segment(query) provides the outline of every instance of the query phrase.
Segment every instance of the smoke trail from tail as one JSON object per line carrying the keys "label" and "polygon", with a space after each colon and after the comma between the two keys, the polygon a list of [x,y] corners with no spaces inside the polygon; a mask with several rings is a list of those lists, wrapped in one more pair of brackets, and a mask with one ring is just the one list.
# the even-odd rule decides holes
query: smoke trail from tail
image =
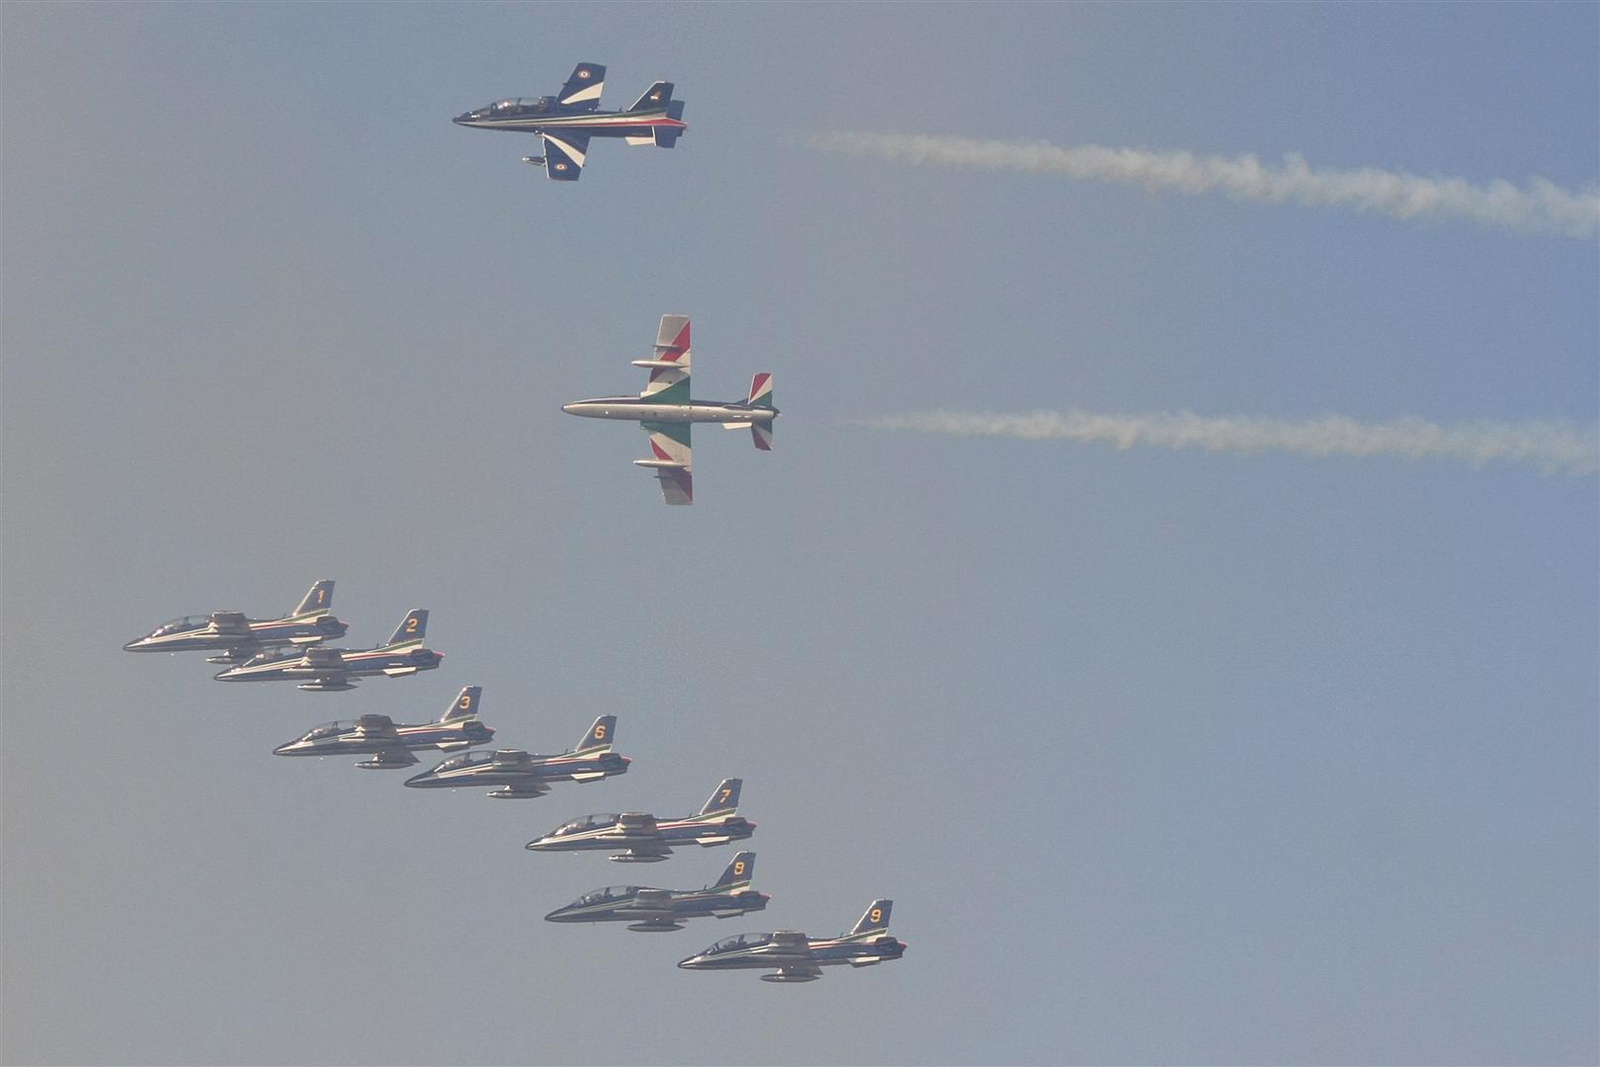
{"label": "smoke trail from tail", "polygon": [[1591,476],[1600,471],[1600,424],[1584,428],[1556,421],[1518,423],[1476,422],[1445,426],[1410,417],[1382,423],[1363,423],[1340,415],[1300,421],[1246,416],[1203,417],[1186,411],[1127,415],[1074,411],[1013,414],[938,411],[897,415],[867,423],[877,428],[959,436],[1003,437],[1034,441],[1055,440],[1112,444],[1121,449],[1141,445],[1179,450],[1188,449],[1243,453],[1279,452],[1311,457],[1346,456],[1458,461],[1478,467],[1494,464],[1527,465],[1551,475]]}
{"label": "smoke trail from tail", "polygon": [[1587,241],[1600,233],[1600,189],[1567,190],[1543,178],[1531,177],[1523,188],[1501,179],[1479,186],[1460,178],[1430,177],[1366,168],[1350,171],[1315,171],[1296,153],[1286,153],[1281,167],[1264,164],[1255,156],[1198,156],[1186,151],[1157,152],[1090,145],[1063,147],[1043,142],[1025,143],[975,140],[952,136],[828,132],[810,135],[810,144],[817,149],[899,162],[1049,174],[1075,179],[1139,185],[1151,191],[1173,191],[1193,196],[1216,191],[1244,200],[1345,208],[1407,220],[1458,218],[1514,232],[1558,234]]}

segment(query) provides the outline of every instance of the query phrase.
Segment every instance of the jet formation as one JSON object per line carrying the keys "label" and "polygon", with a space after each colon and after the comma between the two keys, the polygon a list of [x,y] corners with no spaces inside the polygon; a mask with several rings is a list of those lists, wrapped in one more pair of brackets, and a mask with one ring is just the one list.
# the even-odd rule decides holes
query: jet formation
{"label": "jet formation", "polygon": [[[324,723],[273,749],[275,756],[361,756],[356,768],[391,769],[419,764],[418,753],[431,750],[450,754],[435,766],[403,781],[408,788],[487,788],[490,798],[536,798],[560,781],[591,782],[626,773],[632,760],[615,752],[616,715],[601,715],[572,750],[546,756],[515,749],[468,751],[493,740],[496,731],[480,721],[482,686],[469,685],[432,721],[399,724],[383,713]],[[428,611],[412,609],[384,645],[356,650],[326,646],[349,628],[331,613],[333,579],[316,582],[292,614],[259,620],[231,610],[177,618],[122,646],[132,652],[207,651],[221,681],[288,681],[309,692],[347,691],[369,676],[405,677],[437,668],[444,655],[424,646]],[[693,504],[691,429],[697,421],[749,432],[755,449],[771,451],[776,416],[771,373],[756,373],[745,400],[711,401],[690,397],[691,323],[683,314],[662,315],[653,355],[632,363],[650,372],[641,394],[571,401],[562,410],[576,416],[638,422],[648,436],[652,455],[633,462],[652,471],[669,506]],[[580,62],[557,96],[506,99],[454,118],[457,125],[532,133],[543,142],[545,155],[525,158],[557,182],[579,180],[592,137],[621,138],[630,144],[672,148],[686,128],[672,82],[658,81],[622,112],[599,110],[606,67]],[[571,820],[525,845],[535,852],[604,851],[614,863],[664,862],[681,845],[712,847],[752,838],[756,825],[738,814],[742,778],[724,779],[696,814],[662,818],[646,812],[599,813]],[[801,983],[815,980],[828,965],[868,966],[902,957],[906,946],[887,932],[892,901],[880,898],[848,934],[818,939],[792,930],[747,934],[717,942],[677,964],[685,970],[761,969],[766,982]],[[728,918],[765,910],[771,897],[752,888],[756,853],[738,851],[715,882],[694,890],[628,885],[598,888],[544,916],[552,924],[624,922],[632,932],[671,932],[700,917]]]}
{"label": "jet formation", "polygon": [[765,909],[770,896],[751,889],[755,865],[755,852],[743,851],[736,854],[716,882],[698,890],[672,890],[638,886],[610,886],[587,893],[570,904],[546,914],[546,921],[560,923],[629,922],[628,930],[640,932],[666,932],[682,929],[683,920],[700,917],[727,918]]}
{"label": "jet formation", "polygon": [[673,82],[656,81],[625,111],[599,111],[606,67],[592,63],[579,63],[556,96],[504,99],[453,118],[455,124],[476,128],[531,133],[541,137],[544,155],[524,157],[524,162],[544,168],[548,178],[559,181],[578,181],[586,161],[591,138],[623,138],[628,144],[672,148],[688,126],[682,120],[684,102],[672,100]]}
{"label": "jet formation", "polygon": [[554,755],[537,755],[519,750],[466,753],[448,758],[433,768],[406,780],[404,785],[415,788],[454,788],[464,786],[494,786],[487,796],[500,799],[534,798],[547,793],[555,781],[590,782],[626,773],[631,760],[612,751],[617,717],[608,715],[596,719],[574,750]]}
{"label": "jet formation", "polygon": [[653,358],[631,362],[650,371],[645,388],[638,396],[608,396],[564,404],[562,410],[577,416],[638,422],[649,437],[652,455],[633,462],[654,472],[660,483],[664,501],[668,506],[693,504],[691,429],[695,422],[715,422],[730,430],[748,430],[758,451],[772,450],[773,422],[779,413],[773,404],[773,376],[765,371],[755,374],[745,401],[706,401],[690,397],[691,345],[691,322],[685,315],[669,314],[661,316]]}
{"label": "jet formation", "polygon": [[636,812],[591,814],[570,821],[524,846],[530,850],[543,852],[603,850],[617,852],[608,858],[615,862],[659,862],[672,854],[672,846],[690,844],[711,847],[751,837],[757,825],[737,815],[742,779],[730,778],[721,782],[697,814],[660,820],[652,814]]}

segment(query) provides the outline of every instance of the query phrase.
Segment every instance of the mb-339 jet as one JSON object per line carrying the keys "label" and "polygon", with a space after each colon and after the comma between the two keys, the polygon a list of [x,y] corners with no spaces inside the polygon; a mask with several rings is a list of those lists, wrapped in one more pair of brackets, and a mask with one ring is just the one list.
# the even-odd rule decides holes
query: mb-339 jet
{"label": "mb-339 jet", "polygon": [[901,958],[907,946],[889,934],[887,929],[892,905],[891,899],[874,900],[850,933],[827,939],[810,938],[804,933],[789,931],[745,934],[720,941],[679,963],[680,968],[695,970],[754,969],[777,969],[760,977],[764,981],[782,983],[809,982],[821,976],[821,966],[844,964],[861,967]]}
{"label": "mb-339 jet", "polygon": [[660,483],[666,505],[693,504],[691,429],[695,422],[719,422],[725,429],[748,430],[757,450],[772,450],[774,420],[779,413],[773,405],[772,374],[765,372],[754,374],[747,400],[723,402],[699,400],[690,398],[691,332],[689,317],[670,314],[662,316],[653,358],[633,361],[633,365],[650,369],[646,387],[638,396],[614,396],[578,401],[562,406],[565,412],[584,417],[637,421],[649,435],[652,456],[634,462],[653,471]]}
{"label": "mb-339 jet", "polygon": [[314,584],[292,614],[276,619],[251,619],[237,611],[220,611],[207,615],[193,615],[169,621],[146,635],[124,645],[124,650],[134,652],[216,651],[221,654],[209,658],[207,662],[240,664],[264,649],[292,645],[310,645],[343,635],[349,627],[330,613],[334,579],[324,579]]}
{"label": "mb-339 jet", "polygon": [[518,750],[482,751],[457,755],[445,760],[430,770],[407,779],[404,785],[419,788],[452,788],[464,786],[497,786],[487,795],[496,798],[533,798],[547,793],[552,783],[559,781],[589,782],[625,773],[631,760],[612,751],[617,716],[607,715],[596,719],[575,750],[555,755],[538,755]]}
{"label": "mb-339 jet", "polygon": [[428,611],[415,608],[405,616],[387,644],[366,651],[313,647],[303,652],[262,652],[241,665],[229,668],[215,675],[216,680],[235,682],[269,680],[299,682],[298,688],[308,691],[340,691],[353,689],[357,678],[372,675],[401,677],[436,668],[443,657],[442,653],[423,647]]}
{"label": "mb-339 jet", "polygon": [[682,921],[691,918],[709,916],[726,918],[764,909],[770,897],[750,889],[755,863],[755,852],[741,851],[733,858],[716,883],[697,890],[671,890],[637,886],[611,886],[588,893],[571,904],[545,915],[547,921],[561,923],[627,921],[629,930],[644,932],[662,932],[682,929]]}
{"label": "mb-339 jet", "polygon": [[440,718],[432,722],[414,725],[396,724],[386,715],[366,714],[355,720],[334,722],[313,728],[299,738],[274,748],[274,754],[287,756],[370,755],[370,759],[357,763],[357,767],[367,769],[390,769],[419,763],[412,749],[455,751],[490,742],[496,731],[478,721],[481,686],[468,686],[463,689]]}
{"label": "mb-339 jet", "polygon": [[596,63],[579,63],[557,96],[505,99],[453,118],[456,125],[535,134],[542,139],[544,155],[524,157],[524,162],[544,168],[549,179],[574,182],[581,176],[591,137],[622,138],[629,144],[672,148],[687,126],[682,120],[684,102],[672,100],[673,82],[656,81],[625,111],[611,112],[598,110],[606,68]]}
{"label": "mb-339 jet", "polygon": [[724,779],[697,814],[674,819],[659,819],[648,813],[605,813],[588,815],[566,823],[539,839],[528,843],[525,848],[537,851],[624,850],[608,858],[617,862],[654,862],[666,859],[671,854],[673,845],[695,844],[710,847],[751,837],[757,825],[736,814],[743,779]]}

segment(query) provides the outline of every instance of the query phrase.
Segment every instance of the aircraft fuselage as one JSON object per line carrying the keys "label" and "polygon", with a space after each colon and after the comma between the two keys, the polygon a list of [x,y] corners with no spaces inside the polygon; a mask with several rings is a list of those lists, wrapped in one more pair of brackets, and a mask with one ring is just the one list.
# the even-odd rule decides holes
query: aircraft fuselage
{"label": "aircraft fuselage", "polygon": [[630,421],[674,423],[714,422],[719,423],[762,423],[770,425],[779,410],[771,407],[755,406],[739,402],[719,402],[692,400],[686,404],[656,403],[638,396],[614,396],[578,401],[564,405],[562,411],[583,417]]}

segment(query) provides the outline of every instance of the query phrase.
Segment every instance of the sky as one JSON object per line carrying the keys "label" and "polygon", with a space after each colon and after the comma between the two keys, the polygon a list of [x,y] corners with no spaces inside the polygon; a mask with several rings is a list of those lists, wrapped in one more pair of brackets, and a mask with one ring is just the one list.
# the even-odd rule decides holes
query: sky
{"label": "sky", "polygon": [[[0,522],[3,526],[0,1058],[12,1063],[1581,1063],[1599,1058],[1600,500],[1592,464],[1447,454],[1176,447],[1167,439],[947,434],[926,413],[1350,423],[1559,429],[1590,449],[1597,415],[1600,265],[1584,219],[1600,176],[1600,9],[1592,5],[60,5],[0,6]],[[691,811],[724,776],[741,776],[767,911],[654,938],[541,918],[589,889],[636,879],[677,889],[715,880],[732,850],[692,850],[642,870],[521,845],[586,811]],[[270,754],[313,724],[371,713],[431,719],[468,683],[505,747],[558,752],[611,712],[630,773],[524,802],[401,788],[398,775]],[[380,643],[409,608],[427,607],[440,670],[335,694],[213,683],[202,656],[128,656],[119,646],[172,616],[226,609],[276,616],[326,576],[353,648]],[[1001,143],[1061,160],[1091,146],[1429,181],[1441,189],[1553,190],[1577,204],[1579,232],[1323,196],[1264,196],[1056,170],[896,157],[891,134]],[[740,435],[697,432],[695,507],[662,507],[637,429],[564,416],[563,402],[638,389],[660,314],[693,316],[697,397],[740,398],[753,371],[774,372],[777,448],[760,454]],[[553,93],[579,60],[608,65],[607,107],[673,79],[690,128],[671,152],[596,141],[581,182],[557,185],[521,162],[535,138],[454,127],[449,117],[504,97]],[[789,987],[672,966],[716,939],[749,930],[845,931],[874,897],[891,897],[904,960]]]}

